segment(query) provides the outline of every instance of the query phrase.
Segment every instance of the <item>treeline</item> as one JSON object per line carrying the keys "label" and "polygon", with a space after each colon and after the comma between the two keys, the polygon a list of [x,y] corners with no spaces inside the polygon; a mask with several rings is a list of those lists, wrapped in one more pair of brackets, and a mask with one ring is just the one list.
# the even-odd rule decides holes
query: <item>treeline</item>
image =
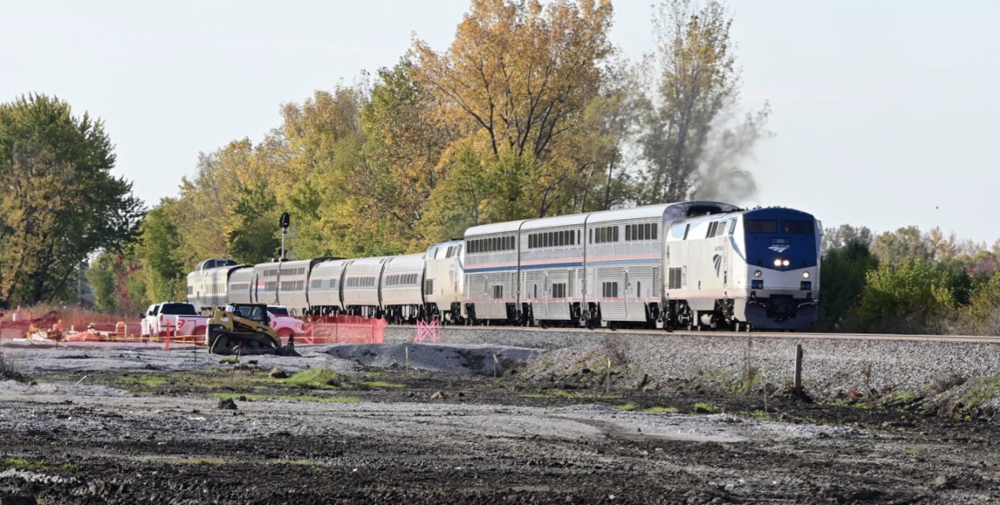
{"label": "treeline", "polygon": [[281,107],[282,122],[258,143],[242,138],[199,157],[194,174],[184,179],[177,196],[164,199],[151,209],[143,225],[141,241],[125,255],[109,253],[98,258],[89,274],[101,310],[128,312],[149,301],[185,297],[185,274],[203,258],[226,257],[253,264],[279,255],[278,217],[283,210],[293,215],[288,247],[291,258],[396,254],[423,250],[429,243],[463,235],[464,229],[478,224],[687,199],[693,197],[744,200],[755,192],[753,177],[739,164],[766,132],[767,107],[747,115],[739,107],[740,71],[732,51],[729,14],[720,3],[672,0],[653,10],[659,52],[631,62],[607,38],[614,15],[610,1],[575,1],[473,0],[449,47],[437,52],[418,38],[396,65]]}
{"label": "treeline", "polygon": [[925,233],[912,226],[874,236],[868,228],[845,225],[825,231],[821,272],[819,330],[873,333],[1000,335],[1000,239],[991,247],[968,240],[960,242],[954,234],[946,236],[938,227]]}

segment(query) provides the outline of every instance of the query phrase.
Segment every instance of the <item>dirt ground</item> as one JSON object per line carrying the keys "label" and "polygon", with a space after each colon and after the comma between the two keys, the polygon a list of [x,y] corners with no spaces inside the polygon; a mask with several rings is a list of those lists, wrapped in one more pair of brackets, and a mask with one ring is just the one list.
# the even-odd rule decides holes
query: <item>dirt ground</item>
{"label": "dirt ground", "polygon": [[17,503],[296,503],[988,503],[1000,501],[1000,428],[995,422],[959,420],[914,412],[906,407],[807,403],[788,397],[767,399],[714,390],[696,381],[678,380],[657,391],[644,391],[631,384],[601,385],[599,378],[590,382],[557,377],[527,379],[521,374],[462,376],[401,368],[360,368],[349,374],[314,368],[288,379],[270,378],[268,367],[222,364],[191,371],[138,370],[88,371],[84,354],[72,372],[29,372],[22,382],[0,381],[0,504]]}

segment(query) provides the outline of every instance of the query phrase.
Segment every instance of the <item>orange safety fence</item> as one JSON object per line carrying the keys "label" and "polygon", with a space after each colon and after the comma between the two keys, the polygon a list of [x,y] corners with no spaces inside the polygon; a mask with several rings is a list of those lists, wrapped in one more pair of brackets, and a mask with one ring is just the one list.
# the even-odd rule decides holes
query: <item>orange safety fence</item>
{"label": "orange safety fence", "polygon": [[[35,322],[25,321],[16,322],[4,321],[0,323],[0,342],[33,344],[78,343],[122,343],[163,344],[168,350],[171,343],[205,346],[205,335],[174,335],[169,327],[165,335],[142,336],[140,323],[122,321],[117,323],[89,323],[86,329],[63,328],[57,323],[42,327]],[[296,343],[301,344],[365,343],[384,343],[384,333],[388,323],[382,319],[357,316],[337,315],[310,318],[303,326],[304,333],[295,335]]]}
{"label": "orange safety fence", "polygon": [[304,328],[304,335],[297,337],[297,343],[318,344],[345,343],[384,343],[384,333],[388,323],[383,319],[344,315],[337,315],[333,316],[318,316],[309,318]]}

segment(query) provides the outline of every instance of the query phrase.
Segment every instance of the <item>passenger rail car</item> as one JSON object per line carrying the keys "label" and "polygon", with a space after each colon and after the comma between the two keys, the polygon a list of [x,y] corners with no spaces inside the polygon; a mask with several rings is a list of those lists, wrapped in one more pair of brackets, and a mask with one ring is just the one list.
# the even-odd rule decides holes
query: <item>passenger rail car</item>
{"label": "passenger rail car", "polygon": [[624,325],[667,328],[802,329],[816,321],[819,292],[819,244],[821,226],[810,213],[784,208],[741,209],[721,202],[684,202],[483,225],[468,229],[463,238],[431,245],[425,253],[391,257],[286,261],[241,267],[231,260],[207,260],[188,276],[188,300],[202,308],[222,305],[227,300],[287,305],[297,315],[349,314],[385,318],[396,323],[435,318],[447,323],[556,324],[593,327]]}
{"label": "passenger rail car", "polygon": [[465,284],[464,273],[464,265],[462,261],[464,246],[464,240],[454,240],[433,245],[428,248],[425,260],[424,293],[427,317],[439,317],[442,322],[456,324],[463,323],[466,319],[466,315],[463,305]]}
{"label": "passenger rail car", "polygon": [[187,299],[198,311],[206,311],[216,307],[222,307],[228,302],[228,282],[229,276],[232,271],[241,267],[232,259],[208,259],[200,262],[187,277]]}

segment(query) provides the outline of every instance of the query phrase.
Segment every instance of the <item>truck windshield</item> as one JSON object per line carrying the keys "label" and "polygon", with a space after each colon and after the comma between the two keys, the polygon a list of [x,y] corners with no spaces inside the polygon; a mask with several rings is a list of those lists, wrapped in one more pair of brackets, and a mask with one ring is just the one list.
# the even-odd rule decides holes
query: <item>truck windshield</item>
{"label": "truck windshield", "polygon": [[280,316],[289,316],[289,313],[286,307],[278,307],[268,306],[267,311],[273,315]]}
{"label": "truck windshield", "polygon": [[170,303],[162,305],[160,312],[166,315],[176,315],[193,316],[197,314],[193,305],[184,303]]}

